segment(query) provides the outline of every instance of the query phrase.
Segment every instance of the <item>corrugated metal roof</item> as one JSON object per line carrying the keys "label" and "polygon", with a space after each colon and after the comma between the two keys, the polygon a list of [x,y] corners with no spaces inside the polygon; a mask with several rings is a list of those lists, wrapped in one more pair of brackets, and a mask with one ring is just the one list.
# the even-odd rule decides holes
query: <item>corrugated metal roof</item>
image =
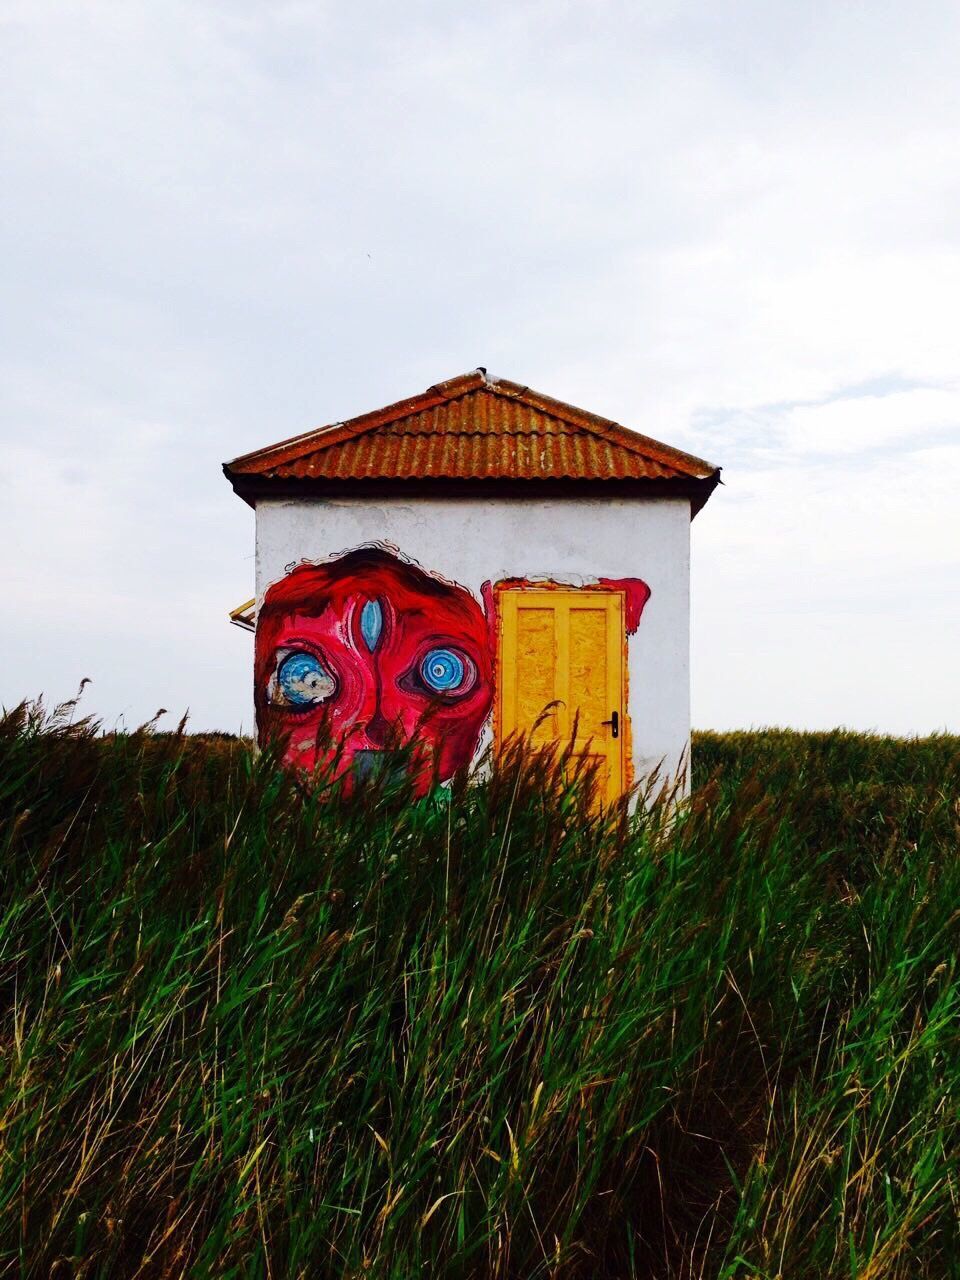
{"label": "corrugated metal roof", "polygon": [[344,423],[324,427],[236,459],[223,468],[236,485],[246,477],[260,481],[431,479],[558,479],[717,480],[718,467],[597,416],[503,380],[496,380],[479,371],[439,384],[421,395]]}

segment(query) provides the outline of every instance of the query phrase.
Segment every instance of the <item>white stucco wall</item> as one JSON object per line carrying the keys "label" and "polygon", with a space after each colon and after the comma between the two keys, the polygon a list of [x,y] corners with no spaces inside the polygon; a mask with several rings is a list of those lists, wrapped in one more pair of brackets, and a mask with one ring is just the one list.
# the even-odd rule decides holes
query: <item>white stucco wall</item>
{"label": "white stucco wall", "polygon": [[661,764],[673,774],[689,757],[689,501],[684,499],[427,499],[331,499],[264,499],[257,503],[256,589],[258,607],[267,588],[301,560],[320,562],[361,545],[377,542],[392,544],[406,558],[471,590],[479,600],[481,583],[510,577],[547,578],[579,585],[604,577],[640,577],[652,590],[637,632],[628,639],[629,698],[635,777],[647,776]]}

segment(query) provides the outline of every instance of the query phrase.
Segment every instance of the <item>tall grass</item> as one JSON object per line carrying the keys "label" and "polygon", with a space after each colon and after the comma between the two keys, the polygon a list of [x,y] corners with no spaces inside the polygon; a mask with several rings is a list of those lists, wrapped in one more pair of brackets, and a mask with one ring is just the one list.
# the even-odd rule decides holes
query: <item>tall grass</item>
{"label": "tall grass", "polygon": [[900,742],[839,734],[702,735],[695,745],[695,794],[684,808],[597,819],[562,764],[509,754],[483,783],[416,800],[389,777],[353,796],[320,798],[243,742],[146,733],[99,737],[90,725],[23,706],[0,723],[0,1271],[21,1276],[415,1277],[862,1277],[959,1277],[960,935],[959,739]]}

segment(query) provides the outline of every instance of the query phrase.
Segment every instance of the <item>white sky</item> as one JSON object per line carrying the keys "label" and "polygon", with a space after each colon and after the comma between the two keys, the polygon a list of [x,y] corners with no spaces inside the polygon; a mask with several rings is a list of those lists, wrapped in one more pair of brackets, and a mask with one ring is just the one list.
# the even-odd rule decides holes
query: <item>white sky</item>
{"label": "white sky", "polygon": [[221,461],[293,433],[385,404],[478,365],[701,454],[724,467],[725,482],[693,525],[693,709],[697,727],[847,726],[910,734],[960,726],[960,13],[955,1],[495,0],[326,3],[321,0],[5,0],[0,8],[0,547],[0,703],[43,692],[56,701],[91,676],[84,705],[112,726],[191,708],[193,728],[250,728],[251,637],[225,623],[226,610],[253,594],[253,516],[220,475]]}

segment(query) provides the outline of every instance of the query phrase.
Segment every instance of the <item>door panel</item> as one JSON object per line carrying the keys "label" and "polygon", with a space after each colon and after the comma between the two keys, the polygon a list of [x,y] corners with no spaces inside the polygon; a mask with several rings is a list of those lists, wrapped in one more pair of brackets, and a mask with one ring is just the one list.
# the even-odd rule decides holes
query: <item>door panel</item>
{"label": "door panel", "polygon": [[607,611],[602,601],[600,607],[582,608],[571,608],[569,612],[569,695],[573,707],[579,708],[580,718],[584,725],[598,725],[610,716],[608,665],[606,647],[608,624]]}
{"label": "door panel", "polygon": [[[617,798],[623,791],[624,653],[625,644],[623,594],[615,591],[529,589],[504,590],[498,594],[500,624],[499,687],[499,730],[501,741],[513,733],[530,734],[533,745],[555,743],[567,748],[575,727],[574,752],[598,761],[602,795],[607,802]],[[620,720],[620,735],[614,738],[610,721],[615,710]],[[554,700],[559,704],[544,716],[545,707]]]}
{"label": "door panel", "polygon": [[530,735],[534,743],[554,741],[560,732],[557,710],[553,710],[538,724],[545,707],[557,697],[556,686],[557,619],[554,609],[533,606],[518,609],[515,616],[516,635],[515,646],[515,731]]}

